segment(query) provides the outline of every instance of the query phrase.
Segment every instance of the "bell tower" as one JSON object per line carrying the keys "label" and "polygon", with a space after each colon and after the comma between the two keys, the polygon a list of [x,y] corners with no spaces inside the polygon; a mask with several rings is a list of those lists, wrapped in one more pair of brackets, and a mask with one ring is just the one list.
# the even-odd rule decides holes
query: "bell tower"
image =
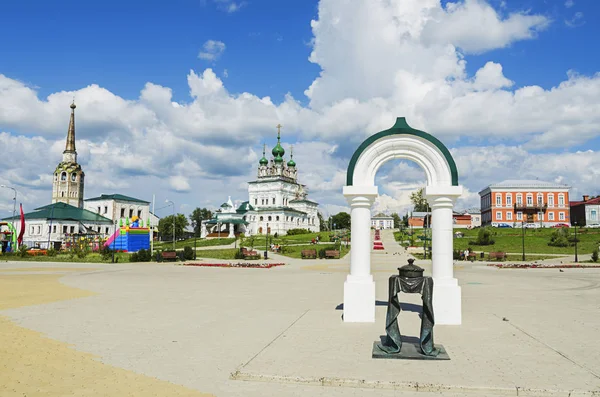
{"label": "bell tower", "polygon": [[65,148],[62,161],[58,165],[53,176],[53,180],[52,203],[61,202],[77,207],[83,208],[84,185],[84,173],[81,167],[77,162],[77,155],[75,141],[75,110],[76,106],[74,102],[70,106],[71,112]]}

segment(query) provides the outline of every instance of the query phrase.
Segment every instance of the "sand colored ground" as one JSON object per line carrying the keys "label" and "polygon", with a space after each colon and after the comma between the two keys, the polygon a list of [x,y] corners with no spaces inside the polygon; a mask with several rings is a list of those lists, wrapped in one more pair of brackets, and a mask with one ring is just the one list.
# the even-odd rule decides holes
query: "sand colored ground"
{"label": "sand colored ground", "polygon": [[[104,364],[96,360],[93,355],[76,351],[64,343],[47,338],[41,334],[16,325],[3,316],[0,317],[0,396],[6,397],[19,396],[112,396],[211,396],[184,387]],[[0,310],[91,296],[92,292],[66,286],[59,282],[60,274],[17,274],[13,275],[0,275]],[[3,269],[3,272],[13,270],[42,271],[46,272],[54,269],[44,268],[30,268],[26,269]],[[78,269],[55,268],[61,271],[73,271]]]}

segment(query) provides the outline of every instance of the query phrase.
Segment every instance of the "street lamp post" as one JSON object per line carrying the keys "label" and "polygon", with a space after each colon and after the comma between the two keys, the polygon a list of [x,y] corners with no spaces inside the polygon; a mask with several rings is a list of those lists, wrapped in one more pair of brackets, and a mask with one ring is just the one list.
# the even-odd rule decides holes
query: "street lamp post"
{"label": "street lamp post", "polygon": [[525,234],[524,219],[522,219],[522,261],[525,261]]}
{"label": "street lamp post", "polygon": [[[112,243],[113,247],[112,252],[112,263],[115,263],[115,257],[116,243],[115,241],[117,237],[115,236],[115,238]],[[116,234],[117,230],[117,220],[115,215],[114,225],[115,225],[114,229],[114,233]]]}
{"label": "street lamp post", "polygon": [[268,258],[268,249],[269,231],[269,225],[270,224],[266,223],[266,233],[265,244],[264,259],[267,260]]}
{"label": "street lamp post", "polygon": [[[2,188],[12,189],[14,193],[13,202],[13,214],[12,221],[13,225],[13,229],[16,233],[16,218],[15,220],[16,214],[16,206],[17,194],[17,190],[13,187],[5,185],[0,185],[1,189]],[[16,248],[11,246],[13,251],[16,250],[14,249]]]}
{"label": "street lamp post", "polygon": [[171,201],[167,199],[165,202],[170,203],[173,207],[173,218],[172,222],[173,234],[173,241],[172,243],[173,247],[173,251],[175,251],[175,207],[174,202]]}
{"label": "street lamp post", "polygon": [[575,222],[575,261],[577,264],[578,260],[578,247],[577,230],[577,222]]}
{"label": "street lamp post", "polygon": [[194,248],[194,260],[196,260],[197,256],[197,235],[200,230],[201,230],[202,224],[202,218],[200,218],[200,221],[198,225],[197,226],[198,231],[195,231]]}

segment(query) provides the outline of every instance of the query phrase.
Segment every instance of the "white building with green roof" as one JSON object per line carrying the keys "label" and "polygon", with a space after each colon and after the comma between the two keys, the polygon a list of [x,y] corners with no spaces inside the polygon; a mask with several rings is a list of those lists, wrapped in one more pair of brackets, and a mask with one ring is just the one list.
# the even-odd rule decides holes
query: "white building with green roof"
{"label": "white building with green roof", "polygon": [[100,196],[84,200],[84,208],[90,211],[111,219],[113,222],[128,219],[130,219],[136,216],[140,219],[140,224],[146,225],[150,219],[150,226],[157,226],[158,219],[151,214],[150,209],[150,202],[136,198],[119,194],[102,194]]}
{"label": "white building with green roof", "polygon": [[[51,204],[37,208],[32,212],[24,213],[25,221],[25,230],[22,243],[30,247],[46,248],[53,247],[58,249],[63,243],[72,239],[72,235],[96,235],[103,238],[107,237],[114,232],[113,222],[108,218],[93,212],[61,202]],[[14,221],[19,222],[21,216],[16,216]],[[13,217],[4,219],[13,221]]]}
{"label": "white building with green roof", "polygon": [[317,214],[318,208],[318,203],[308,198],[308,190],[306,186],[298,182],[298,172],[297,165],[293,158],[293,153],[290,153],[290,160],[286,163],[284,159],[285,151],[280,142],[280,130],[278,130],[277,144],[272,150],[272,160],[267,160],[265,150],[263,150],[263,156],[260,160],[257,172],[257,179],[250,182],[248,187],[249,199],[248,205],[253,208],[244,213],[244,217],[247,222],[248,234],[262,234],[266,233],[284,235],[291,229],[303,228],[315,232],[320,231],[320,222]]}

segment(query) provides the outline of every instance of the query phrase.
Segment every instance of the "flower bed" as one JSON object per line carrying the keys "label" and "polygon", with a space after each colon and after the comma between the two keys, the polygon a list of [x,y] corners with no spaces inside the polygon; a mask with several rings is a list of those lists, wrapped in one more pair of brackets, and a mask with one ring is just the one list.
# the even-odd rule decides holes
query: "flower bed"
{"label": "flower bed", "polygon": [[282,266],[286,264],[282,263],[187,263],[183,265],[186,266],[210,267],[225,267],[248,268],[261,268],[266,269],[271,268],[277,266]]}
{"label": "flower bed", "polygon": [[372,248],[375,250],[384,250],[384,248],[381,244],[381,246],[376,245]]}
{"label": "flower bed", "polygon": [[600,268],[600,265],[592,265],[570,264],[539,264],[535,263],[527,264],[517,264],[500,263],[496,264],[490,264],[486,265],[499,268],[513,268],[517,269],[540,268],[551,269],[558,268]]}

